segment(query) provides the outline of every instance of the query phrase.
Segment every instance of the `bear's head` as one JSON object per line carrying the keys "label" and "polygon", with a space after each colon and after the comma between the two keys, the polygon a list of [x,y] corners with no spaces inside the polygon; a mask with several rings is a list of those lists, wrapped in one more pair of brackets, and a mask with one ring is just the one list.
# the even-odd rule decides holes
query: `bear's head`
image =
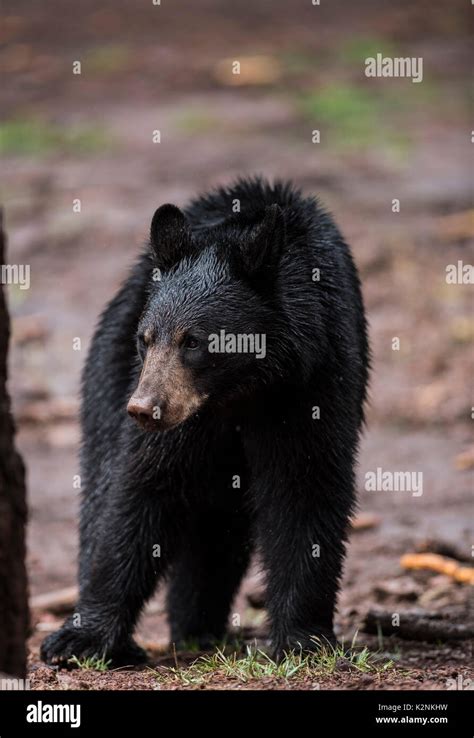
{"label": "bear's head", "polygon": [[267,206],[259,221],[242,227],[232,218],[223,225],[192,230],[184,213],[173,205],[164,205],[156,211],[152,221],[150,243],[151,250],[149,296],[137,328],[137,345],[142,367],[138,385],[128,403],[128,413],[146,430],[164,430],[182,423],[206,404],[225,405],[258,391],[277,372],[284,348],[275,338],[281,328],[281,314],[277,302],[278,267],[285,236],[284,216],[278,205]]}

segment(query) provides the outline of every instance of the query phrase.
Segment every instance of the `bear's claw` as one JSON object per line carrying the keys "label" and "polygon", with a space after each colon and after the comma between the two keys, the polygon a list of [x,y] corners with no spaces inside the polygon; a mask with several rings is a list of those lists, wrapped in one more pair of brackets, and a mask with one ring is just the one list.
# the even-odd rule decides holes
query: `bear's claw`
{"label": "bear's claw", "polygon": [[135,665],[146,662],[147,658],[146,652],[130,637],[125,643],[111,647],[110,644],[105,643],[101,637],[82,628],[65,625],[58,631],[49,635],[42,643],[40,653],[41,659],[46,663],[64,668],[71,667],[70,660],[74,657],[82,659],[95,657],[110,661],[113,666]]}

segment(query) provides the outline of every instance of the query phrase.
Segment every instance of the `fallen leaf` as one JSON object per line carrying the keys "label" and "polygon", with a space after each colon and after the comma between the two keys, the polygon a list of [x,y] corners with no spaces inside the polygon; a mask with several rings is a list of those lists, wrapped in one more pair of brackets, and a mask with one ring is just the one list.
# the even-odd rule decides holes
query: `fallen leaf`
{"label": "fallen leaf", "polygon": [[266,85],[271,84],[279,79],[281,72],[280,65],[276,59],[267,55],[260,55],[258,56],[249,56],[232,59],[228,58],[223,59],[218,62],[213,71],[213,75],[218,82],[224,85],[237,86],[256,85]]}

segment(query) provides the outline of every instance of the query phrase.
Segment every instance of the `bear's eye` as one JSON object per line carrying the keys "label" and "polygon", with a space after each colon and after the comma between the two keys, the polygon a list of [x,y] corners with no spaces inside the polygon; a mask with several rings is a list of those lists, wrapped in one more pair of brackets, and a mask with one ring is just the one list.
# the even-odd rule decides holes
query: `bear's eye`
{"label": "bear's eye", "polygon": [[200,345],[200,340],[195,337],[189,334],[184,338],[182,345],[183,347],[184,348],[188,350],[196,350]]}

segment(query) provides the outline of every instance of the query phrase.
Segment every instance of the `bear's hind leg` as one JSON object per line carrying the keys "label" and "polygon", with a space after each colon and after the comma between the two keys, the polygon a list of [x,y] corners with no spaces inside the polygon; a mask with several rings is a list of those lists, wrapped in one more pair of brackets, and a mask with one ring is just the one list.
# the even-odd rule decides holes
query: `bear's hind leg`
{"label": "bear's hind leg", "polygon": [[[210,649],[225,637],[231,604],[247,568],[251,552],[249,516],[239,501],[232,504],[216,507],[204,505],[199,511],[185,548],[172,568],[167,602],[172,642],[181,648],[195,645],[202,650]],[[240,490],[221,490],[222,494],[240,495]]]}
{"label": "bear's hind leg", "polygon": [[302,408],[296,404],[273,423],[263,418],[261,426],[249,438],[248,448],[253,474],[251,490],[257,514],[258,542],[267,576],[266,604],[271,624],[271,634],[275,658],[281,658],[290,650],[316,651],[322,646],[336,644],[333,622],[350,518],[354,505],[354,460],[357,443],[357,430],[348,423],[318,420],[318,424],[311,419],[312,401]]}

